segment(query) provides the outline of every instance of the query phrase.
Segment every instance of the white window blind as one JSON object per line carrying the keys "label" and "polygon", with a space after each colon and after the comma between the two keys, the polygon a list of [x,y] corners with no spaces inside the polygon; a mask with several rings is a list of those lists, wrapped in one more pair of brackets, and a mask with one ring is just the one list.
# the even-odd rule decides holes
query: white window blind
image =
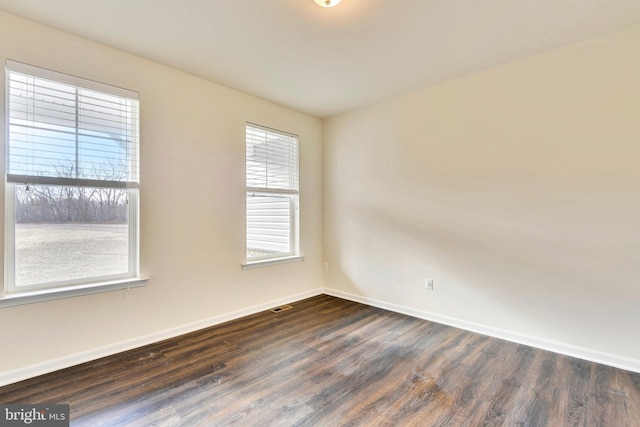
{"label": "white window blind", "polygon": [[247,189],[246,216],[247,259],[265,259],[298,254],[297,234],[299,177],[298,140],[297,136],[252,124],[246,124],[246,185]]}
{"label": "white window blind", "polygon": [[28,184],[137,188],[139,181],[139,152],[138,93],[9,60],[6,63],[6,80],[8,139],[6,143],[6,173],[8,182]]}
{"label": "white window blind", "polygon": [[267,190],[272,192],[297,193],[299,185],[298,170],[298,138],[294,135],[289,134],[257,126],[249,123],[246,129],[246,140],[247,160],[246,165],[247,189],[259,191]]}

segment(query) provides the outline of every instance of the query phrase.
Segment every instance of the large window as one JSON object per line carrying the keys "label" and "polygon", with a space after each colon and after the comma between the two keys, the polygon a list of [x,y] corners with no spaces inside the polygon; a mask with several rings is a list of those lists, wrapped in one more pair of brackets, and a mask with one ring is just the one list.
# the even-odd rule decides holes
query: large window
{"label": "large window", "polygon": [[5,69],[6,92],[5,183],[5,276],[4,299],[83,288],[127,286],[138,277],[139,114],[137,93],[8,60]]}
{"label": "large window", "polygon": [[294,135],[252,124],[246,124],[246,261],[260,261],[299,256],[298,223],[299,173],[298,138]]}

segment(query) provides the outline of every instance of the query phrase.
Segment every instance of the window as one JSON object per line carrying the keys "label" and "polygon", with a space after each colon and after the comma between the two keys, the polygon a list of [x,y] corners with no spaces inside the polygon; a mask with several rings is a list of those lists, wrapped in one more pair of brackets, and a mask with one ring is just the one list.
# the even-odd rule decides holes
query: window
{"label": "window", "polygon": [[294,135],[252,124],[246,124],[246,258],[248,262],[280,259],[299,256],[298,224],[299,172],[298,138]]}
{"label": "window", "polygon": [[76,291],[81,288],[118,288],[130,286],[138,276],[139,111],[138,113],[138,93],[8,60],[5,69],[6,98],[5,177],[5,286],[1,300],[57,292]]}

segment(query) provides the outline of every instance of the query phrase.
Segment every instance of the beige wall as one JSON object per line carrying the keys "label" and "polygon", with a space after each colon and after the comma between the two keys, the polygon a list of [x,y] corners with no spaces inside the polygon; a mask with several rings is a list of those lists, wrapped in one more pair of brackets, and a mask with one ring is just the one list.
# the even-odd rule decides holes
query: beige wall
{"label": "beige wall", "polygon": [[[330,119],[324,124],[325,257],[331,268],[325,276],[325,287],[349,294],[486,327],[635,360],[640,367],[640,340],[638,335],[640,287],[640,27],[633,27],[478,73]],[[424,290],[424,277],[435,278],[435,291]]]}
{"label": "beige wall", "polygon": [[[0,12],[0,62],[7,58],[139,91],[141,101],[141,271],[150,278],[148,287],[0,309],[0,339],[1,353],[0,374],[126,341],[322,288],[322,203],[321,154],[322,121],[154,63]],[[244,130],[246,120],[299,134],[301,147],[301,246],[306,261],[245,271],[240,270],[244,255]]]}

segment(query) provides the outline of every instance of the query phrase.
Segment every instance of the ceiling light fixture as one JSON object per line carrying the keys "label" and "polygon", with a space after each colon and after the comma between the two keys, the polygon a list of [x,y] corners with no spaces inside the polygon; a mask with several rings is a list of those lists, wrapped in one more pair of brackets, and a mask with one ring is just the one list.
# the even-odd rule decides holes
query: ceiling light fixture
{"label": "ceiling light fixture", "polygon": [[332,7],[333,7],[339,4],[342,0],[314,0],[315,3],[322,7],[327,7],[325,8]]}

